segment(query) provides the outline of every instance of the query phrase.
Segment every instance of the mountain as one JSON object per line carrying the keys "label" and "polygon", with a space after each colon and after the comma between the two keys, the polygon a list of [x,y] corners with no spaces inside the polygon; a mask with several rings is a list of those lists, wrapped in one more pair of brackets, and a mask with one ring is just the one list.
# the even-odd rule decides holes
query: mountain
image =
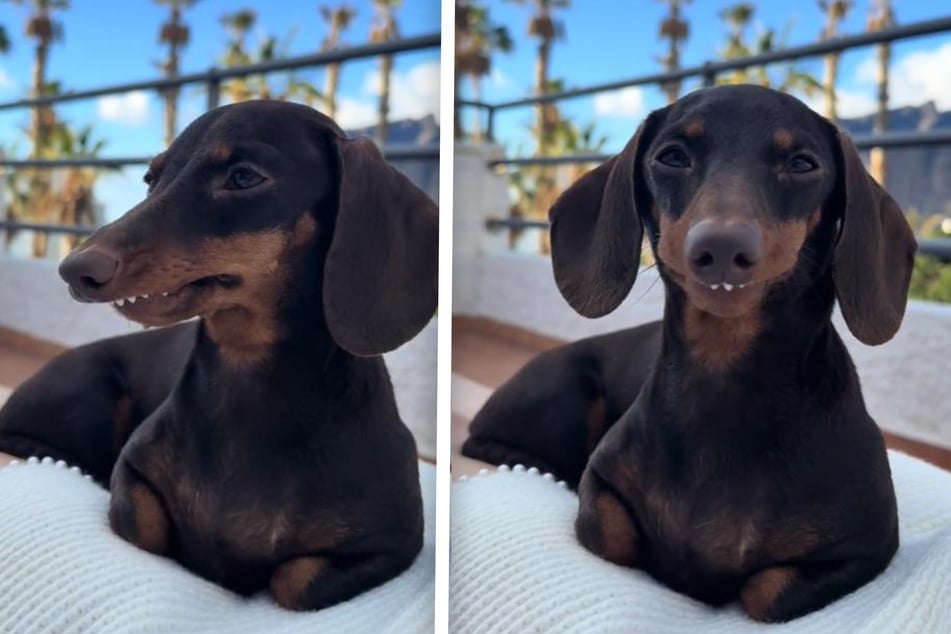
{"label": "mountain", "polygon": [[[906,211],[914,210],[926,215],[951,213],[951,145],[886,150],[886,187]],[[951,128],[951,112],[939,112],[932,101],[921,106],[900,108],[888,111],[888,132],[912,132]],[[863,117],[839,120],[839,125],[853,136],[872,134],[874,114]],[[867,150],[862,157],[868,160]]]}
{"label": "mountain", "polygon": [[[429,115],[423,118],[393,121],[388,124],[387,145],[397,147],[432,145],[439,146],[440,128],[434,117]],[[425,160],[391,159],[391,163],[402,172],[415,184],[429,194],[432,199],[438,201],[439,181],[439,160]],[[364,136],[375,138],[377,126],[375,126],[346,131],[352,136]]]}

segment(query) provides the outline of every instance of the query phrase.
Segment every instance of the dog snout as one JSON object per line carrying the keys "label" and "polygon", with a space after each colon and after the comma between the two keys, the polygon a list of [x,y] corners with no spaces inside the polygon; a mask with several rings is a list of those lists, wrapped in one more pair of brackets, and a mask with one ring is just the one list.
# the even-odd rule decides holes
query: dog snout
{"label": "dog snout", "polygon": [[99,301],[102,288],[108,285],[116,276],[119,268],[120,260],[113,255],[103,250],[95,248],[89,248],[81,251],[73,252],[64,259],[59,268],[60,277],[69,284],[71,291],[76,298],[85,301]]}
{"label": "dog snout", "polygon": [[685,252],[689,269],[693,276],[702,283],[711,285],[725,282],[729,284],[745,284],[751,281],[755,267],[762,259],[763,240],[761,230],[753,222],[726,222],[714,220],[705,220],[696,224],[688,230],[685,239]]}

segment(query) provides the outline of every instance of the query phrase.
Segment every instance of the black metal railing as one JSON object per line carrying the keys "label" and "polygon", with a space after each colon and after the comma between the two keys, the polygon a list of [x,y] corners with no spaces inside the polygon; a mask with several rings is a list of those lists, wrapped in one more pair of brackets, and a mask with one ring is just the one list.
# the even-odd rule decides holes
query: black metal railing
{"label": "black metal railing", "polygon": [[[138,91],[160,91],[194,84],[203,84],[207,92],[206,108],[210,110],[220,105],[221,83],[231,79],[324,66],[330,64],[439,48],[441,41],[440,33],[425,35],[287,58],[232,68],[212,68],[206,71],[150,80],[111,85],[97,88],[0,103],[0,111],[31,108]],[[75,156],[57,159],[16,159],[0,157],[0,168],[23,169],[52,169],[74,167],[86,167],[102,169],[115,169],[128,166],[149,164],[152,156],[110,157]],[[40,233],[85,236],[96,230],[93,226],[34,223],[0,219],[0,238],[7,232],[25,230]],[[386,145],[382,150],[387,159],[393,161],[414,160],[439,161],[439,144],[423,145]]]}
{"label": "black metal railing", "polygon": [[[635,86],[656,85],[697,77],[701,78],[703,86],[712,86],[723,73],[782,62],[788,62],[888,42],[892,42],[941,33],[951,32],[951,17],[944,17],[878,31],[836,38],[802,46],[781,49],[739,59],[710,62],[673,71],[640,76],[632,78],[495,103],[460,99],[456,101],[457,107],[474,108],[485,112],[488,118],[485,126],[487,139],[494,142],[496,117],[499,112],[546,103],[588,96]],[[857,136],[852,139],[858,149],[876,148],[893,149],[951,145],[951,130],[939,129],[922,132],[893,132],[882,134]],[[553,166],[569,164],[601,163],[614,154],[588,153],[555,156],[509,157],[488,161],[488,167],[511,166]],[[497,217],[485,221],[488,230],[547,229],[548,221],[522,218]],[[919,252],[951,262],[951,239],[919,239]]]}

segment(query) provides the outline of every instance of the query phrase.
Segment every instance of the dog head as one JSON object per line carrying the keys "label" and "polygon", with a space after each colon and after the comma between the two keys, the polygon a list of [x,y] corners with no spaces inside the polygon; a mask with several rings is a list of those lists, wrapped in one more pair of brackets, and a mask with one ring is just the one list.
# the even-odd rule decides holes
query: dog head
{"label": "dog head", "polygon": [[555,282],[568,302],[582,315],[596,317],[612,312],[630,291],[637,274],[642,238],[645,228],[664,280],[681,291],[694,310],[723,319],[737,319],[759,308],[773,294],[803,278],[820,275],[831,270],[837,298],[849,328],[863,342],[874,345],[889,340],[897,330],[903,317],[916,246],[915,239],[897,203],[866,173],[851,139],[793,97],[756,86],[724,86],[696,91],[672,105],[652,113],[619,155],[581,178],[557,200],[550,211]]}
{"label": "dog head", "polygon": [[[112,302],[125,317],[147,325],[165,325],[199,315],[216,324],[246,324],[245,317],[257,315],[256,328],[272,328],[281,308],[301,301],[314,303],[335,343],[357,355],[375,355],[392,349],[414,336],[434,314],[436,305],[438,209],[428,196],[392,167],[368,139],[349,140],[332,120],[305,106],[275,101],[252,101],[221,107],[198,118],[152,163],[145,178],[149,189],[146,199],[115,222],[98,230],[63,261],[60,270],[74,297],[82,301]],[[319,297],[299,298],[315,292]]]}

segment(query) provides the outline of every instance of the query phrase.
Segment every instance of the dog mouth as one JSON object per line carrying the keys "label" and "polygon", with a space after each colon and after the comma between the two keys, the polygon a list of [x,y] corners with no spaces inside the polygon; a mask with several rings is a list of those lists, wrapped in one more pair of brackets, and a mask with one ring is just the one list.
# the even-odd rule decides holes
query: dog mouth
{"label": "dog mouth", "polygon": [[148,326],[160,326],[169,324],[199,315],[202,311],[201,300],[217,290],[234,288],[240,285],[241,281],[237,276],[226,274],[218,274],[202,277],[173,289],[132,295],[111,301],[114,308],[126,318]]}
{"label": "dog mouth", "polygon": [[688,301],[700,310],[722,317],[734,317],[745,313],[761,300],[769,281],[751,280],[742,284],[723,281],[711,284],[683,274],[669,266],[664,268],[675,284],[685,292]]}

